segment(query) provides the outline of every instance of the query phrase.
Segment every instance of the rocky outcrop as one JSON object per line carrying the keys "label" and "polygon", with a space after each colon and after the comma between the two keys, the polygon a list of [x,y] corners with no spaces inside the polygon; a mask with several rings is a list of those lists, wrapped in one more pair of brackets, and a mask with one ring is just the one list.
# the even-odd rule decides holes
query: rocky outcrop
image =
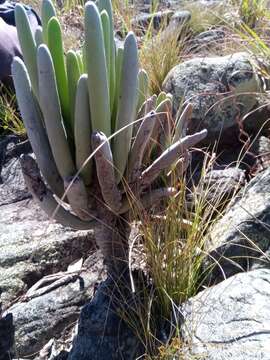
{"label": "rocky outcrop", "polygon": [[109,278],[101,284],[93,300],[82,309],[80,316],[78,327],[78,333],[73,344],[72,349],[67,360],[116,360],[120,359],[131,360],[136,359],[142,356],[144,352],[144,348],[139,339],[134,334],[127,324],[123,321],[124,311],[130,311],[128,306],[132,306],[131,296],[127,297],[127,291],[130,295],[130,289],[128,285],[130,280],[128,274],[127,278],[120,280],[122,283]]}
{"label": "rocky outcrop", "polygon": [[21,295],[39,279],[48,274],[60,271],[65,271],[69,264],[75,260],[86,256],[94,247],[94,225],[92,231],[75,231],[69,228],[65,228],[47,217],[31,198],[31,196],[25,186],[21,169],[18,158],[20,151],[29,151],[29,149],[17,149],[15,145],[18,140],[8,137],[5,145],[1,147],[1,162],[0,205],[0,298],[3,308],[8,307],[10,302]]}
{"label": "rocky outcrop", "polygon": [[270,168],[258,174],[233,201],[227,212],[214,226],[208,239],[207,249],[210,254],[207,259],[205,266],[207,268],[212,268],[211,277],[211,282],[220,281],[238,272],[245,271],[259,267],[269,267],[270,239]]}
{"label": "rocky outcrop", "polygon": [[213,287],[203,291],[193,298],[192,298],[182,307],[182,314],[185,320],[182,327],[183,331],[183,336],[189,348],[188,353],[184,359],[196,358],[207,360],[270,360],[269,346],[270,330],[270,305],[269,301],[270,291],[270,269],[259,269],[246,273],[242,273],[234,276]]}
{"label": "rocky outcrop", "polygon": [[94,235],[93,231],[75,231],[71,229],[65,228],[51,220],[43,213],[33,200],[29,199],[1,206],[0,209],[1,214],[0,223],[0,283],[1,295],[0,299],[5,307],[18,296],[23,294],[28,288],[45,275],[56,272],[66,270],[67,266],[75,260],[87,255],[94,246]]}
{"label": "rocky outcrop", "polygon": [[[218,140],[222,142],[230,141],[232,131],[238,128],[238,122],[242,116],[250,111],[257,103],[256,95],[254,93],[262,91],[260,81],[255,72],[248,54],[244,53],[235,53],[235,54],[222,57],[196,58],[182,63],[173,68],[167,76],[164,82],[163,87],[165,91],[172,93],[174,111],[176,112],[181,104],[186,101],[192,103],[193,107],[192,119],[190,125],[190,131],[192,132],[199,128],[206,128],[208,131],[208,141],[213,142]],[[232,129],[225,139],[222,135],[222,131]]]}
{"label": "rocky outcrop", "polygon": [[[95,223],[92,231],[75,231],[70,228],[66,228],[56,223],[45,214],[34,201],[25,186],[18,158],[22,152],[29,152],[29,146],[25,147],[23,143],[17,144],[17,137],[8,137],[1,142],[0,167],[0,271],[0,357],[5,355],[4,359],[10,359],[13,352],[11,348],[15,337],[14,347],[16,355],[21,357],[28,356],[33,358],[33,354],[40,351],[49,340],[60,337],[65,330],[75,324],[81,308],[92,296],[96,286],[104,277],[103,259],[95,247],[94,235]],[[81,269],[77,271],[67,270],[75,260],[88,258]],[[5,313],[1,315],[1,305]],[[31,286],[35,285],[36,289]],[[89,256],[94,251],[93,255]]]}
{"label": "rocky outcrop", "polygon": [[0,206],[7,204],[14,203],[32,197],[26,188],[21,170],[21,167],[18,159],[12,158],[6,163],[1,172],[0,195]]}
{"label": "rocky outcrop", "polygon": [[[57,338],[67,332],[70,327],[74,326],[78,318],[81,307],[91,299],[95,290],[96,284],[103,280],[105,275],[103,263],[103,258],[99,252],[96,252],[87,259],[81,271],[61,273],[54,285],[48,292],[35,296],[33,292],[25,296],[19,301],[8,309],[5,313],[12,314],[15,331],[15,344],[16,354],[22,357],[27,357],[41,350],[46,343],[51,339]],[[45,278],[44,283],[49,280]]]}

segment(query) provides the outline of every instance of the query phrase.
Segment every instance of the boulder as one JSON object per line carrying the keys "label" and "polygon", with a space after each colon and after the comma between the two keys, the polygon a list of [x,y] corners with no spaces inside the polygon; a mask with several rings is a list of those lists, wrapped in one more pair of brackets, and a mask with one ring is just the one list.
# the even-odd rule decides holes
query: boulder
{"label": "boulder", "polygon": [[1,206],[0,207],[0,286],[1,294],[0,298],[4,308],[19,295],[21,295],[38,280],[45,275],[60,271],[65,270],[69,264],[75,260],[86,256],[94,247],[94,231],[75,231],[69,228],[65,228],[47,217],[33,200],[29,199]]}
{"label": "boulder", "polygon": [[18,157],[22,152],[28,152],[29,148],[16,143],[18,139],[8,138],[2,147],[0,145],[0,175],[1,179],[0,186],[0,297],[4,309],[8,307],[10,302],[14,301],[16,297],[21,295],[38,280],[45,275],[60,271],[65,270],[70,263],[79,258],[84,257],[94,248],[94,225],[92,231],[75,231],[70,228],[66,228],[56,223],[45,214],[32,199],[25,185]]}
{"label": "boulder", "polygon": [[[230,142],[233,131],[238,129],[238,123],[241,117],[255,107],[257,103],[256,93],[261,92],[261,83],[254,69],[249,55],[245,53],[235,53],[235,54],[222,57],[212,57],[196,58],[183,62],[172,69],[167,76],[163,84],[163,89],[173,95],[173,108],[175,113],[183,102],[190,102],[193,106],[193,113],[189,128],[191,132],[201,128],[206,128],[208,132],[207,144],[217,141],[222,142]],[[227,135],[225,139],[222,135],[222,132],[227,130]]]}
{"label": "boulder", "polygon": [[225,35],[226,37],[226,32],[224,29],[220,28],[215,28],[202,32],[197,35],[190,41],[189,46],[189,51],[194,54],[195,53],[200,53],[200,56],[206,55],[207,57],[207,51],[209,55],[209,50],[213,49],[218,46],[219,46],[224,43]]}
{"label": "boulder", "polygon": [[75,272],[68,272],[61,274],[63,276],[61,284],[39,296],[33,296],[25,297],[6,310],[9,315],[12,314],[15,331],[15,347],[17,356],[23,357],[27,357],[41,350],[46,343],[51,339],[57,338],[63,335],[69,328],[74,326],[79,316],[80,310],[83,305],[92,298],[95,290],[96,284],[103,280],[105,276],[103,262],[103,258],[99,252],[96,252],[88,257],[81,271]]}
{"label": "boulder", "polygon": [[259,267],[269,267],[270,237],[270,168],[258,174],[233,200],[228,210],[222,218],[216,222],[212,229],[208,238],[207,250],[210,254],[205,263],[205,268],[212,268],[211,275],[211,282],[217,282],[222,280],[239,272],[253,269]]}
{"label": "boulder", "polygon": [[153,24],[153,28],[157,30],[165,23],[168,23],[170,19],[174,13],[172,10],[163,10],[165,11],[160,11],[153,13],[144,13],[140,14],[134,18],[133,18],[131,22],[133,27],[135,28],[139,28],[142,32],[146,32],[151,22]]}
{"label": "boulder", "polygon": [[31,197],[31,195],[28,191],[25,185],[22,173],[20,164],[19,159],[12,158],[5,164],[0,172],[1,179],[0,186],[0,206],[17,202]]}
{"label": "boulder", "polygon": [[122,283],[115,279],[109,278],[100,285],[92,301],[83,307],[80,315],[78,327],[78,333],[74,340],[72,348],[67,360],[116,360],[120,359],[131,360],[139,358],[144,354],[144,348],[142,344],[128,325],[123,320],[121,316],[126,311],[130,311],[130,307],[134,306],[131,301],[138,295],[134,293],[127,298],[127,293],[131,295],[131,290],[128,284],[130,280],[128,274],[126,278],[121,278]]}
{"label": "boulder", "polygon": [[238,274],[211,288],[205,290],[189,300],[181,309],[182,315],[184,319],[184,324],[182,325],[183,337],[188,346],[187,354],[183,359],[226,360],[270,360],[270,304],[269,300],[270,292],[270,269],[259,269],[246,273]]}

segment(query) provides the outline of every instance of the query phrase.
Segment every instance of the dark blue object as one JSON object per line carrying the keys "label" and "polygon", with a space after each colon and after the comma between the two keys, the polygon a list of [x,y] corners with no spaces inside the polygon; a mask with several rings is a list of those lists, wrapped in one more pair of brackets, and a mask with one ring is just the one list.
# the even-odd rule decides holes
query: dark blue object
{"label": "dark blue object", "polygon": [[[0,0],[0,16],[6,23],[10,25],[15,26],[15,13],[14,11],[16,3],[14,2],[12,2]],[[23,5],[30,19],[34,14],[39,25],[41,25],[41,21],[38,15],[30,6],[24,5]]]}
{"label": "dark blue object", "polygon": [[[16,3],[7,1],[0,0],[0,84],[2,83],[6,86],[12,86],[11,67],[12,62],[14,57],[17,56],[22,57],[22,54],[17,34],[15,20],[15,9]],[[40,19],[36,12],[29,6],[23,5],[26,11],[29,21],[31,29],[34,35],[36,29],[41,23]],[[0,89],[0,95],[1,93],[1,87]]]}

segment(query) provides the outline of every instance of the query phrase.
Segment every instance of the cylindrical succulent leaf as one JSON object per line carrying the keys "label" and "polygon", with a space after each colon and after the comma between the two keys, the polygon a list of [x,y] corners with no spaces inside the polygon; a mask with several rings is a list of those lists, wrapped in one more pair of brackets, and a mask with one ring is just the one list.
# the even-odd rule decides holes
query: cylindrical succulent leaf
{"label": "cylindrical succulent leaf", "polygon": [[81,51],[76,51],[76,54],[80,70],[80,74],[81,74],[85,73],[84,69],[83,56],[83,55]]}
{"label": "cylindrical succulent leaf", "polygon": [[101,21],[97,6],[92,1],[86,3],[85,10],[85,37],[86,61],[88,77],[88,86],[90,107],[91,113],[92,129],[93,131],[98,130],[103,132],[107,136],[111,136],[111,116],[110,112],[109,89],[105,51],[103,33]]}
{"label": "cylindrical succulent leaf", "polygon": [[166,97],[171,100],[172,104],[173,102],[173,95],[170,93],[166,93]]}
{"label": "cylindrical succulent leaf", "polygon": [[137,111],[139,111],[139,110],[148,97],[149,87],[149,80],[147,72],[143,69],[141,69],[138,74],[138,96]]}
{"label": "cylindrical succulent leaf", "polygon": [[106,10],[102,10],[101,14],[100,14],[102,25],[103,31],[104,43],[106,59],[107,69],[108,79],[110,79],[110,22],[108,14]]}
{"label": "cylindrical succulent leaf", "polygon": [[127,173],[127,180],[131,183],[137,181],[140,175],[142,164],[143,157],[146,149],[149,143],[150,138],[155,124],[157,114],[154,112],[150,113],[146,115],[141,123],[138,131],[134,140],[131,148],[128,162]]}
{"label": "cylindrical succulent leaf", "polygon": [[87,230],[93,228],[93,222],[89,221],[83,221],[66,209],[58,202],[56,200],[53,193],[48,189],[43,181],[36,163],[34,159],[30,155],[26,154],[21,156],[20,161],[25,182],[29,190],[43,211],[45,211],[50,218],[54,219],[58,222],[65,226],[70,227],[74,229],[81,230]]}
{"label": "cylindrical succulent leaf", "polygon": [[119,102],[116,123],[116,131],[126,127],[126,128],[117,134],[114,139],[113,150],[113,154],[116,170],[117,182],[120,181],[124,173],[126,166],[131,143],[133,122],[134,122],[136,115],[137,96],[138,76],[138,51],[135,36],[131,31],[125,39],[121,77],[121,81],[119,91]]}
{"label": "cylindrical succulent leaf", "polygon": [[31,85],[34,93],[38,99],[38,78],[36,56],[36,43],[33,35],[31,29],[29,20],[26,12],[24,8],[21,4],[16,4],[15,9],[15,17],[18,37],[23,55],[24,61],[26,65],[29,75],[31,81]]}
{"label": "cylindrical succulent leaf", "polygon": [[114,167],[111,149],[110,144],[107,138],[104,133],[98,132],[93,132],[91,137],[92,141],[92,146],[93,150],[96,150],[95,155],[95,159],[97,175],[103,199],[108,207],[109,206],[114,212],[118,212],[121,206],[121,194],[117,186],[115,179]]}
{"label": "cylindrical succulent leaf", "polygon": [[143,185],[147,186],[151,184],[160,174],[164,170],[169,168],[173,164],[191,147],[195,145],[205,138],[207,134],[207,130],[203,130],[194,134],[183,138],[173,144],[156,159],[154,161],[147,169],[143,171],[141,179]]}
{"label": "cylindrical succulent leaf", "polygon": [[121,80],[122,67],[123,59],[123,53],[124,51],[122,47],[120,47],[118,48],[117,49],[116,64],[115,75],[116,73],[115,80],[115,85],[114,104],[112,118],[112,133],[116,132],[115,131],[116,120],[118,108],[119,96],[119,91]]}
{"label": "cylindrical succulent leaf", "polygon": [[62,118],[60,103],[57,87],[53,63],[49,50],[46,45],[41,45],[38,49],[37,60],[38,58],[38,64],[40,104],[44,117],[45,124],[50,144],[57,167],[63,179],[75,174],[75,166],[74,166],[70,150],[68,144]]}
{"label": "cylindrical succulent leaf", "polygon": [[110,99],[110,103],[111,111],[113,111],[115,94],[115,83],[116,79],[115,68],[115,57],[116,51],[114,37],[113,13],[113,12],[111,0],[98,0],[97,3],[100,13],[104,10],[106,11],[109,17],[110,27],[110,32],[109,30],[110,38],[110,64],[109,79]]}
{"label": "cylindrical succulent leaf", "polygon": [[65,124],[68,124],[67,127],[70,127],[70,115],[69,100],[68,89],[67,74],[65,62],[64,51],[63,47],[61,25],[56,17],[52,17],[49,21],[47,31],[48,40],[47,38],[48,45],[52,58],[54,66],[58,90],[63,118]]}
{"label": "cylindrical succulent leaf", "polygon": [[42,116],[36,99],[32,92],[31,85],[27,70],[22,60],[16,57],[13,62],[12,67],[12,73],[19,107],[27,133],[29,139],[33,150],[36,156],[37,162],[40,170],[51,190],[60,198],[64,195],[64,186],[55,163],[43,122]]}
{"label": "cylindrical succulent leaf", "polygon": [[44,0],[42,1],[41,14],[42,23],[43,33],[43,38],[45,43],[48,44],[48,24],[51,18],[56,16],[56,12],[52,2],[51,0]]}
{"label": "cylindrical succulent leaf", "polygon": [[71,119],[71,127],[73,133],[74,131],[74,125],[75,107],[77,84],[81,74],[80,72],[80,68],[78,60],[76,53],[72,50],[71,50],[67,52],[66,61],[67,68],[68,84],[69,105],[70,109]]}
{"label": "cylindrical succulent leaf", "polygon": [[157,106],[161,104],[159,103],[161,103],[167,98],[167,94],[166,93],[162,91],[163,92],[160,92],[157,98],[156,106],[157,104]]}
{"label": "cylindrical succulent leaf", "polygon": [[91,158],[84,166],[85,162],[91,153],[91,124],[89,103],[88,88],[88,79],[86,73],[80,77],[78,83],[76,96],[75,115],[74,130],[74,134],[76,154],[76,166],[78,171],[80,170],[81,175],[84,181],[87,186],[91,184],[92,178],[92,168],[93,162]]}
{"label": "cylindrical succulent leaf", "polygon": [[[171,120],[172,105],[171,100],[165,96],[164,100],[160,102],[156,109],[157,116],[157,120],[156,127],[158,128],[159,138],[159,144],[160,146],[163,150],[170,146],[172,142],[171,134],[172,132],[172,118]],[[161,98],[163,97],[162,95]]]}
{"label": "cylindrical succulent leaf", "polygon": [[35,37],[36,47],[37,47],[43,43],[43,38],[42,27],[40,26],[39,25],[36,29],[35,33]]}
{"label": "cylindrical succulent leaf", "polygon": [[64,182],[65,192],[68,199],[71,207],[75,214],[82,220],[90,220],[91,218],[90,210],[88,206],[88,196],[86,188],[82,179],[78,176],[74,177],[75,176],[72,176],[64,178]]}
{"label": "cylindrical succulent leaf", "polygon": [[119,214],[123,214],[129,211],[138,211],[140,207],[141,208],[151,208],[154,206],[159,206],[160,201],[170,197],[176,194],[178,190],[172,187],[167,187],[169,188],[161,188],[153,190],[148,193],[143,195],[138,201],[134,203],[130,197],[126,197],[123,199],[123,203],[119,211]]}
{"label": "cylindrical succulent leaf", "polygon": [[182,112],[177,119],[177,123],[176,123],[174,135],[173,139],[173,143],[174,143],[180,139],[181,137],[185,137],[187,133],[187,127],[192,115],[193,107],[191,103],[188,103]]}

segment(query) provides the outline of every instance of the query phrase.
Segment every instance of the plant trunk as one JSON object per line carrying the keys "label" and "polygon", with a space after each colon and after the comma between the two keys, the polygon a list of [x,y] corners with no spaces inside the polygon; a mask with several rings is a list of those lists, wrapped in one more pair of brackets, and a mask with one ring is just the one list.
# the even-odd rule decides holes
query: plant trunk
{"label": "plant trunk", "polygon": [[128,219],[127,215],[122,216],[118,216],[114,214],[108,209],[104,206],[98,206],[98,216],[100,224],[99,228],[96,232],[96,242],[103,254],[109,275],[114,276],[119,276],[127,269],[128,265],[128,241],[131,229]]}

